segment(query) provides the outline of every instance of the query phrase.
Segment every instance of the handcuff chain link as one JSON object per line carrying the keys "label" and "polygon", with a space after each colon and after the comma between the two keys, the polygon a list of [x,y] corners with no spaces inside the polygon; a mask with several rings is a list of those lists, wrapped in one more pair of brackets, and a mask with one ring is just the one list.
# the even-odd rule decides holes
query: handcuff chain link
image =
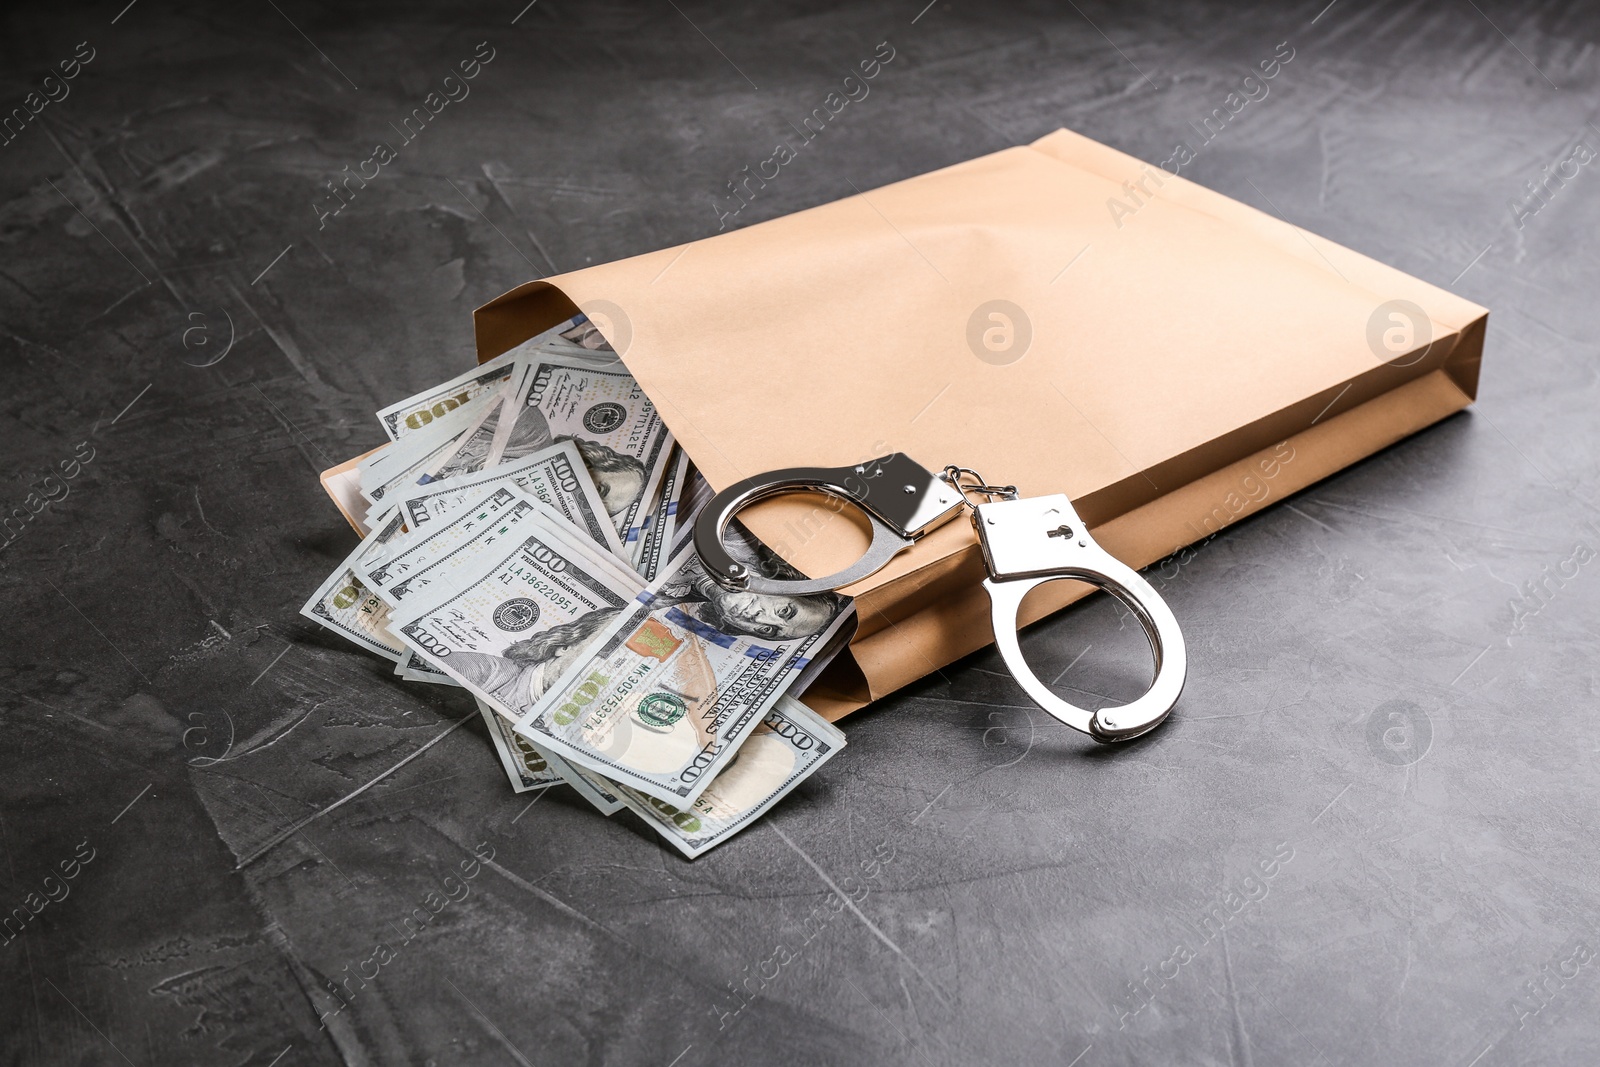
{"label": "handcuff chain link", "polygon": [[[991,485],[986,483],[981,475],[973,469],[953,464],[949,464],[944,467],[943,474],[945,480],[960,492],[967,507],[974,510],[978,506],[971,498],[971,494],[983,495],[985,503],[992,502],[997,498],[1003,500],[1014,500],[1018,498],[1018,488],[1014,485]],[[962,480],[969,477],[973,480],[969,483]]]}

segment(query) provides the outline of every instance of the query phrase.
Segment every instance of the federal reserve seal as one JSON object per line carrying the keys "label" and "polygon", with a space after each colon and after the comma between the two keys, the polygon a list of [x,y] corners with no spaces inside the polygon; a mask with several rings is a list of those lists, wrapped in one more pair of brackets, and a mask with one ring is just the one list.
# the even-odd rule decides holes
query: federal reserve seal
{"label": "federal reserve seal", "polygon": [[684,700],[675,694],[664,692],[657,692],[645,696],[640,702],[635,713],[642,725],[655,729],[667,729],[683,718],[687,710],[687,706]]}
{"label": "federal reserve seal", "polygon": [[528,598],[516,598],[505,602],[495,609],[492,618],[495,625],[503,631],[516,632],[528,629],[539,619],[539,608],[536,602]]}
{"label": "federal reserve seal", "polygon": [[619,428],[626,419],[626,409],[620,404],[613,402],[603,402],[590,407],[583,416],[583,424],[588,431],[595,434],[607,434]]}

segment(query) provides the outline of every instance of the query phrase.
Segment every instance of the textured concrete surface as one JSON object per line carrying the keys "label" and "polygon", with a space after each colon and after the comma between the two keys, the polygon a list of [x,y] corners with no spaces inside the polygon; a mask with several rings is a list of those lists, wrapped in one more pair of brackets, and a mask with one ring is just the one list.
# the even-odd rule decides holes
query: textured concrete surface
{"label": "textured concrete surface", "polygon": [[[43,908],[0,948],[0,1060],[8,1064],[1133,1064],[1593,1063],[1600,1035],[1596,844],[1600,482],[1596,348],[1600,176],[1585,166],[1542,204],[1525,184],[1599,142],[1594,17],[1577,3],[1039,4],[638,4],[315,5],[299,0],[213,6],[118,0],[69,10],[34,4],[5,16],[3,108],[43,86],[56,96],[0,149],[0,504],[9,512],[37,485],[58,496],[1,548],[0,906]],[[528,805],[511,793],[463,694],[396,682],[379,662],[299,620],[296,608],[355,540],[316,485],[316,471],[381,441],[372,410],[467,364],[471,307],[525,279],[713,233],[725,180],[757,161],[885,39],[897,54],[872,85],[733,224],[788,212],[1068,127],[1157,162],[1283,41],[1295,57],[1184,173],[1453,290],[1494,309],[1478,406],[1222,533],[1160,583],[1190,635],[1192,675],[1178,714],[1150,740],[1103,751],[1032,710],[989,652],[847,721],[850,748],[759,826],[691,865],[626,815],[603,821],[563,790]],[[1131,695],[1144,676],[1142,640],[1102,601],[1070,611],[1026,638],[1043,675],[1090,702]],[[373,144],[486,41],[493,54],[470,87],[333,217],[324,183],[371,156]]]}

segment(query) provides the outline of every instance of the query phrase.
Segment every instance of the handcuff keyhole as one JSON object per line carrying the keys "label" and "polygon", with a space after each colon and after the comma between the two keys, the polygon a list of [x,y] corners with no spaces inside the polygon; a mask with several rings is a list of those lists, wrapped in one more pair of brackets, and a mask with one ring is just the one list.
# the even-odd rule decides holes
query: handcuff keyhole
{"label": "handcuff keyhole", "polygon": [[1073,537],[1074,532],[1070,525],[1063,524],[1056,528],[1047,532],[1047,536],[1052,538],[1057,537],[1069,539]]}

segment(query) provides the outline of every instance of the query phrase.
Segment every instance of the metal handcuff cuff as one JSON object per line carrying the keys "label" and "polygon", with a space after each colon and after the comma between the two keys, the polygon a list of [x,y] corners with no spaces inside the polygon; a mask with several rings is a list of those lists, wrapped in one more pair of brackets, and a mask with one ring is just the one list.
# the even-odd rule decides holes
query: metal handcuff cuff
{"label": "metal handcuff cuff", "polygon": [[[1032,700],[1059,721],[1102,742],[1124,741],[1151,731],[1167,717],[1180,695],[1186,676],[1186,645],[1175,617],[1152,585],[1096,544],[1065,494],[1019,498],[1015,487],[986,485],[974,470],[950,465],[937,475],[902,453],[895,453],[851,467],[778,469],[740,481],[715,495],[701,512],[694,526],[694,544],[707,573],[726,588],[764,594],[805,595],[832,591],[870,576],[925,534],[969,509],[989,576],[982,582],[990,598],[993,633],[1004,663]],[[1155,677],[1147,693],[1131,703],[1090,712],[1057,696],[1034,674],[1021,653],[1017,616],[1026,593],[1045,582],[1062,578],[1075,579],[1102,588],[1126,605],[1141,623],[1154,653]],[[853,504],[865,514],[873,534],[868,549],[856,563],[824,578],[789,580],[761,575],[731,556],[722,541],[727,525],[742,508],[761,499],[795,491],[820,492]]]}

